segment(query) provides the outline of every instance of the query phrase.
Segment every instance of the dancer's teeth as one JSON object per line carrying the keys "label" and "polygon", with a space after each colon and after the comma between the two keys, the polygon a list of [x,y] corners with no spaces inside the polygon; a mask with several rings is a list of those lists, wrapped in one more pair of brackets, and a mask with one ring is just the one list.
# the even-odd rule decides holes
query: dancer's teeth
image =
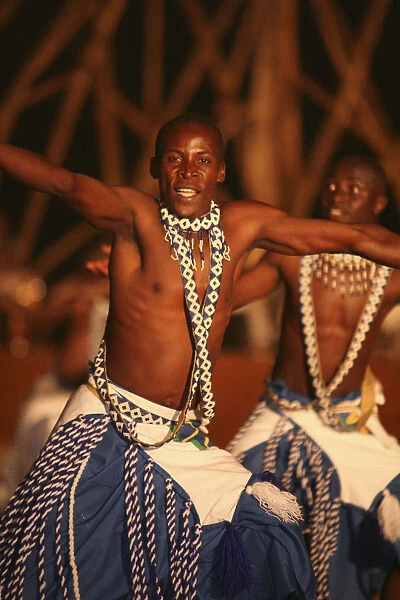
{"label": "dancer's teeth", "polygon": [[177,191],[178,194],[186,198],[189,198],[194,196],[198,193],[194,190],[189,188],[179,188]]}

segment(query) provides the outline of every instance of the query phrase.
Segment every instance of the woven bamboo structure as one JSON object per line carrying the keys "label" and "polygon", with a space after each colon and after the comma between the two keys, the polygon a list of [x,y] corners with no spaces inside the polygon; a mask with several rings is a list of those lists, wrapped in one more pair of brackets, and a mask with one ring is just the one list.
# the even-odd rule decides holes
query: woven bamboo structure
{"label": "woven bamboo structure", "polygon": [[[337,152],[344,134],[349,131],[382,160],[396,201],[400,202],[400,171],[397,166],[400,145],[371,73],[371,65],[396,0],[371,0],[359,16],[357,28],[351,27],[337,0],[145,0],[64,0],[55,3],[32,45],[19,50],[18,68],[6,85],[0,104],[0,138],[13,141],[21,119],[35,107],[53,102],[47,121],[46,133],[38,144],[40,151],[57,164],[67,164],[81,119],[89,114],[96,145],[96,175],[108,183],[129,183],[151,192],[156,191],[148,173],[148,163],[157,129],[167,119],[189,108],[211,114],[221,126],[228,142],[231,189],[227,186],[223,193],[232,196],[232,191],[280,206],[294,214],[302,216],[310,214],[327,167]],[[94,231],[85,223],[76,224],[38,252],[37,243],[50,199],[42,194],[30,192],[14,251],[15,265],[30,265],[44,278],[91,239]],[[310,75],[301,60],[302,36],[308,35],[302,24],[302,13],[307,9],[336,79],[334,90]],[[26,11],[30,0],[3,0],[0,4],[0,35],[28,17]],[[307,125],[302,107],[305,99],[313,105],[320,116],[316,133],[305,143]],[[126,152],[126,138],[134,140],[134,157]],[[130,29],[132,33],[130,44],[125,38]]]}

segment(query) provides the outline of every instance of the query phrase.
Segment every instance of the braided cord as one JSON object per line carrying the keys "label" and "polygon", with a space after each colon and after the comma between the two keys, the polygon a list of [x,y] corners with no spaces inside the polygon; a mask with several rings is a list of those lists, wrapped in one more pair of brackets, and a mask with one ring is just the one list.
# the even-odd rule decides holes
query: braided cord
{"label": "braided cord", "polygon": [[90,458],[89,453],[81,464],[77,474],[74,479],[72,484],[70,498],[70,502],[68,516],[69,549],[71,570],[72,571],[73,585],[75,600],[80,600],[81,596],[80,597],[79,581],[78,570],[76,562],[75,549],[74,522],[75,494],[79,482]]}
{"label": "braided cord", "polygon": [[109,422],[108,418],[79,418],[74,421],[74,427],[63,426],[52,436],[32,468],[30,473],[14,494],[15,502],[11,501],[1,522],[0,535],[2,546],[0,557],[1,587],[4,600],[16,600],[23,597],[24,575],[27,559],[38,542],[38,550],[39,584],[41,597],[45,598],[44,571],[44,527],[48,514],[59,501],[82,462],[91,449],[87,442],[92,438],[93,446],[101,439]]}
{"label": "braided cord", "polygon": [[176,575],[177,586],[176,595],[176,600],[186,600],[187,596],[185,595],[186,591],[185,579],[186,569],[188,558],[190,536],[189,535],[189,518],[192,504],[190,500],[186,500],[185,507],[182,516],[182,522],[183,528],[180,542],[178,546],[177,564]]}
{"label": "braided cord", "polygon": [[169,553],[170,573],[173,589],[176,597],[178,589],[178,580],[177,571],[178,567],[177,544],[176,517],[176,496],[173,487],[173,480],[169,477],[166,481],[166,521],[169,544]]}
{"label": "braided cord", "polygon": [[57,570],[61,589],[63,596],[63,600],[68,600],[68,594],[67,581],[65,571],[65,566],[61,549],[61,525],[67,498],[68,488],[65,488],[61,495],[56,517],[56,526],[55,530],[56,536],[56,550],[55,550]]}
{"label": "braided cord", "polygon": [[197,598],[197,579],[199,562],[201,542],[202,527],[200,523],[196,523],[194,530],[194,534],[191,543],[192,549],[190,553],[190,559],[187,567],[188,581],[187,598],[194,600]]}
{"label": "braided cord", "polygon": [[[0,596],[2,600],[22,600],[24,593],[24,575],[27,561],[32,551],[37,547],[38,555],[39,598],[45,600],[49,593],[46,587],[45,527],[50,511],[57,507],[55,515],[55,550],[57,598],[80,600],[78,565],[75,556],[74,517],[75,495],[81,478],[93,449],[102,438],[111,420],[107,415],[100,417],[78,417],[71,428],[68,423],[54,434],[39,457],[25,483],[15,495],[15,506],[9,506],[1,523],[1,545],[4,552],[0,555],[1,589]],[[157,561],[156,496],[154,478],[154,464],[152,460],[148,460],[143,471],[143,510],[140,505],[138,479],[138,458],[140,450],[137,444],[129,444],[125,452],[125,501],[128,539],[131,564],[131,599],[136,600],[163,600],[162,590],[157,575]],[[177,493],[172,478],[166,478],[165,511],[169,547],[170,579],[172,583],[174,598],[184,600],[196,598],[198,566],[202,527],[198,523],[190,528],[191,501],[187,500],[177,514]],[[68,521],[68,553],[63,552],[62,539],[63,521]],[[147,563],[149,567],[152,591],[149,591]],[[181,535],[177,538],[178,518],[181,524]],[[69,554],[69,561],[67,565],[64,558]],[[25,488],[31,490],[31,498]]]}
{"label": "braided cord", "polygon": [[[48,451],[41,454],[35,464],[31,474],[16,491],[9,505],[9,510],[6,509],[2,522],[2,530],[0,530],[0,539],[4,542],[9,541],[1,552],[1,563],[3,576],[4,580],[11,565],[12,559],[19,545],[22,549],[16,560],[16,567],[12,576],[14,588],[12,592],[18,598],[17,586],[22,583],[21,563],[23,565],[36,540],[30,537],[31,531],[41,517],[41,513],[37,508],[46,496],[42,492],[37,499],[37,494],[46,484],[57,470],[60,474],[59,480],[54,487],[59,488],[65,476],[62,467],[62,456],[61,451],[64,441],[67,448],[71,446],[71,439],[62,439],[62,431],[58,431],[52,440],[53,443],[48,445]],[[33,509],[36,519],[28,519],[29,514]],[[25,537],[20,540],[21,535],[25,532]],[[49,461],[49,454],[53,455]]]}
{"label": "braided cord", "polygon": [[140,507],[139,503],[137,475],[138,446],[130,443],[125,453],[125,500],[127,523],[127,531],[129,543],[131,567],[131,576],[132,598],[135,600],[148,600],[145,566],[145,561],[142,532]]}
{"label": "braided cord", "polygon": [[225,449],[229,452],[231,452],[235,446],[243,437],[247,431],[253,423],[258,417],[265,406],[265,401],[260,401],[253,410],[250,414],[247,419],[234,436],[228,444]]}
{"label": "braided cord", "polygon": [[281,417],[276,424],[274,429],[264,449],[263,466],[263,471],[270,471],[275,473],[277,469],[276,459],[279,442],[281,438],[284,433],[287,420],[285,417]]}
{"label": "braided cord", "polygon": [[[163,600],[163,593],[157,573],[157,562],[156,495],[154,481],[154,463],[152,459],[147,460],[143,472],[143,516],[141,513],[139,500],[138,461],[138,446],[130,444],[125,454],[126,462],[126,469],[125,473],[127,525],[131,561],[132,583],[132,599],[137,600]],[[189,521],[193,506],[191,500],[186,500],[183,510],[177,513],[177,495],[172,478],[165,479],[165,513],[169,552],[169,576],[174,600],[196,599],[197,577],[202,528],[200,524],[196,523],[192,532]],[[181,520],[181,534],[179,538],[177,534],[179,515]],[[149,574],[146,578],[146,563],[149,568]]]}
{"label": "braided cord", "polygon": [[[280,478],[285,488],[294,493],[299,485],[306,497],[304,505],[308,513],[304,515],[305,521],[304,533],[309,533],[309,540],[308,544],[311,561],[317,582],[317,591],[316,600],[325,600],[329,597],[328,582],[328,576],[330,560],[337,548],[337,543],[339,532],[339,519],[340,497],[331,498],[331,486],[335,471],[333,466],[324,470],[322,449],[300,428],[294,428],[294,423],[289,419],[283,416],[277,423],[271,436],[265,446],[264,459],[264,467],[273,472],[277,471],[279,441],[285,435],[288,445],[288,455],[285,461],[286,468]],[[288,424],[292,425],[291,429],[285,433]]]}
{"label": "braided cord", "polygon": [[149,459],[144,470],[144,502],[146,523],[147,543],[147,549],[149,556],[151,579],[154,582],[155,590],[154,600],[164,600],[157,575],[156,544],[155,509],[155,492],[153,478],[153,461]]}

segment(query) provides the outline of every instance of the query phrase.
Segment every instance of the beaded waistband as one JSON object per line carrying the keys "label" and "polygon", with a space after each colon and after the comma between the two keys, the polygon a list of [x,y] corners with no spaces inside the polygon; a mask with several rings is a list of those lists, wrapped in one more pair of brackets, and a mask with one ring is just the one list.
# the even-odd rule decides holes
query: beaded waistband
{"label": "beaded waistband", "polygon": [[[157,404],[137,395],[109,380],[109,387],[111,392],[117,397],[119,409],[127,423],[162,426],[167,426],[172,432],[176,427],[180,411]],[[174,436],[172,441],[183,443],[191,442],[200,448],[206,448],[212,445],[208,437],[208,431],[201,423],[201,418],[197,411],[191,410],[187,413],[185,423],[176,436]]]}
{"label": "beaded waistband", "polygon": [[[178,421],[180,411],[160,405],[135,394],[109,379],[109,389],[118,397],[120,410],[133,420],[147,424],[164,425],[168,425],[169,423]],[[200,419],[200,415],[197,411],[189,410],[186,416],[186,420]]]}
{"label": "beaded waistband", "polygon": [[[302,409],[309,410],[313,410],[315,401],[313,399],[289,390],[282,380],[273,380],[268,383],[262,399],[270,407],[277,407],[293,411]],[[331,397],[332,410],[339,419],[341,427],[343,431],[353,431],[357,429],[357,425],[361,416],[361,394],[359,390],[355,390],[342,397]]]}

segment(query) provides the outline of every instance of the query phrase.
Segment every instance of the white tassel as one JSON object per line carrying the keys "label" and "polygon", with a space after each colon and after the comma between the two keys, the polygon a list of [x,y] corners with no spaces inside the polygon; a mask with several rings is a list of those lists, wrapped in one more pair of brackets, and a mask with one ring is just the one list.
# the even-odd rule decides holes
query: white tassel
{"label": "white tassel", "polygon": [[282,491],[272,483],[263,481],[265,482],[256,482],[246,487],[246,491],[249,495],[253,495],[258,501],[262,509],[267,513],[276,517],[282,521],[296,523],[303,519],[300,507],[295,496],[286,491]]}
{"label": "white tassel", "polygon": [[383,492],[383,498],[378,508],[378,521],[384,538],[388,541],[392,543],[396,542],[400,540],[400,504],[396,497],[391,494],[387,488]]}

